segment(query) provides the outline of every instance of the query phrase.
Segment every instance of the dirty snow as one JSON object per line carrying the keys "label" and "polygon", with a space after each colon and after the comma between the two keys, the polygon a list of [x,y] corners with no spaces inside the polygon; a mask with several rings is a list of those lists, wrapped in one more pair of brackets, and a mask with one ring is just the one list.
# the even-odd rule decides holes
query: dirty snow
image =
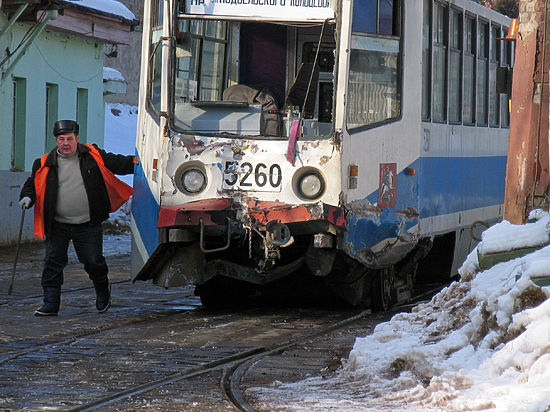
{"label": "dirty snow", "polygon": [[[526,256],[498,264],[480,273],[475,249],[460,269],[461,279],[443,290],[428,303],[420,304],[409,313],[396,314],[389,322],[378,325],[370,336],[357,338],[349,357],[335,376],[325,379],[316,377],[290,384],[275,382],[269,388],[252,388],[248,391],[269,410],[292,411],[477,411],[537,412],[550,410],[550,301],[550,287],[537,287],[531,279],[550,277],[550,245]],[[548,243],[550,215],[540,210],[530,215],[531,223],[516,226],[504,221],[486,231],[478,248],[496,251]]]}

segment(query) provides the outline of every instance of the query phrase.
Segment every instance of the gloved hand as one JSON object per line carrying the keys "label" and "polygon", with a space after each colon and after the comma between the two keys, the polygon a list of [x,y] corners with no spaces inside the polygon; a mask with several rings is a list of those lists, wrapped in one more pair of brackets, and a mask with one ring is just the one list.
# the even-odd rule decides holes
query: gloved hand
{"label": "gloved hand", "polygon": [[24,196],[19,202],[19,204],[22,208],[27,209],[29,208],[31,203],[31,199],[28,196]]}

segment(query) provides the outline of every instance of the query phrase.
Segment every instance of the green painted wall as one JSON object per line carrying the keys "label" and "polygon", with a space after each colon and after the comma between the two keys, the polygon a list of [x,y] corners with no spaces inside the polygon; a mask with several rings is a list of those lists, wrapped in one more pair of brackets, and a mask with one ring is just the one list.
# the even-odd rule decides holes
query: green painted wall
{"label": "green painted wall", "polygon": [[[87,132],[86,141],[103,146],[104,132],[103,67],[104,47],[103,43],[75,36],[52,32],[45,30],[28,49],[25,55],[17,64],[10,77],[1,81],[0,106],[1,117],[0,140],[0,148],[12,148],[13,85],[13,77],[26,80],[26,120],[25,169],[30,170],[33,160],[43,154],[46,149],[46,130],[51,140],[52,120],[47,127],[46,93],[47,85],[56,90],[56,98],[49,101],[50,108],[57,105],[57,118],[62,119],[76,119],[78,89],[87,90],[88,99]],[[15,49],[29,26],[16,23],[12,29],[12,33],[4,36],[0,41],[0,50]],[[9,170],[11,161],[11,150],[0,150],[0,170]],[[55,110],[50,109],[50,114],[55,114]]]}
{"label": "green painted wall", "polygon": [[[45,30],[37,38],[14,68],[11,74],[0,81],[0,210],[2,211],[0,221],[0,245],[16,242],[22,212],[18,204],[19,193],[23,184],[29,175],[34,160],[44,154],[46,149],[46,128],[51,140],[52,119],[47,128],[46,93],[47,84],[55,91],[56,98],[49,102],[51,113],[57,111],[57,118],[77,120],[77,106],[79,110],[78,118],[82,120],[82,109],[87,106],[86,130],[86,143],[96,143],[103,148],[104,136],[104,110],[103,87],[104,46],[102,42],[75,36]],[[16,24],[0,38],[0,62],[6,57],[5,49],[15,50],[30,26],[25,24]],[[25,113],[18,112],[16,132],[26,137],[23,144],[13,145],[14,80],[23,85],[18,94],[21,100],[21,90],[24,89]],[[26,213],[23,240],[39,240],[33,237],[32,224],[32,209]],[[16,156],[16,168],[23,171],[10,171],[13,150],[23,152]],[[0,9],[0,31],[9,21]],[[0,73],[5,72],[13,58],[0,67]],[[87,94],[87,104],[82,100]],[[77,105],[77,96],[81,99]]]}

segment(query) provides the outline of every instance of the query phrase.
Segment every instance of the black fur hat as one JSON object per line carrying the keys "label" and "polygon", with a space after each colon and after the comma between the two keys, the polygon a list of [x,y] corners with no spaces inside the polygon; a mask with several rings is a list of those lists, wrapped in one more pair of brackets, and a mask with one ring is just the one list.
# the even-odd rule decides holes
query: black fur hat
{"label": "black fur hat", "polygon": [[72,120],[59,120],[54,124],[53,131],[54,136],[56,137],[60,135],[69,133],[73,132],[78,136],[79,131],[79,127],[78,123]]}

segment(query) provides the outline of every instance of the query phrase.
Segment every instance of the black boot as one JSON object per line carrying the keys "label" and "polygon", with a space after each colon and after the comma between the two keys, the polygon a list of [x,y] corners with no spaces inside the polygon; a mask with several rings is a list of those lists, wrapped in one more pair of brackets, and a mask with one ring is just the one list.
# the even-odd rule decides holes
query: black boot
{"label": "black boot", "polygon": [[96,292],[96,306],[97,310],[101,313],[106,311],[109,309],[111,302],[110,289],[108,279],[103,281],[94,281],[94,285]]}
{"label": "black boot", "polygon": [[43,304],[40,308],[35,311],[35,316],[57,316],[58,314],[60,303],[60,299],[61,287],[49,287],[43,287],[44,293]]}

